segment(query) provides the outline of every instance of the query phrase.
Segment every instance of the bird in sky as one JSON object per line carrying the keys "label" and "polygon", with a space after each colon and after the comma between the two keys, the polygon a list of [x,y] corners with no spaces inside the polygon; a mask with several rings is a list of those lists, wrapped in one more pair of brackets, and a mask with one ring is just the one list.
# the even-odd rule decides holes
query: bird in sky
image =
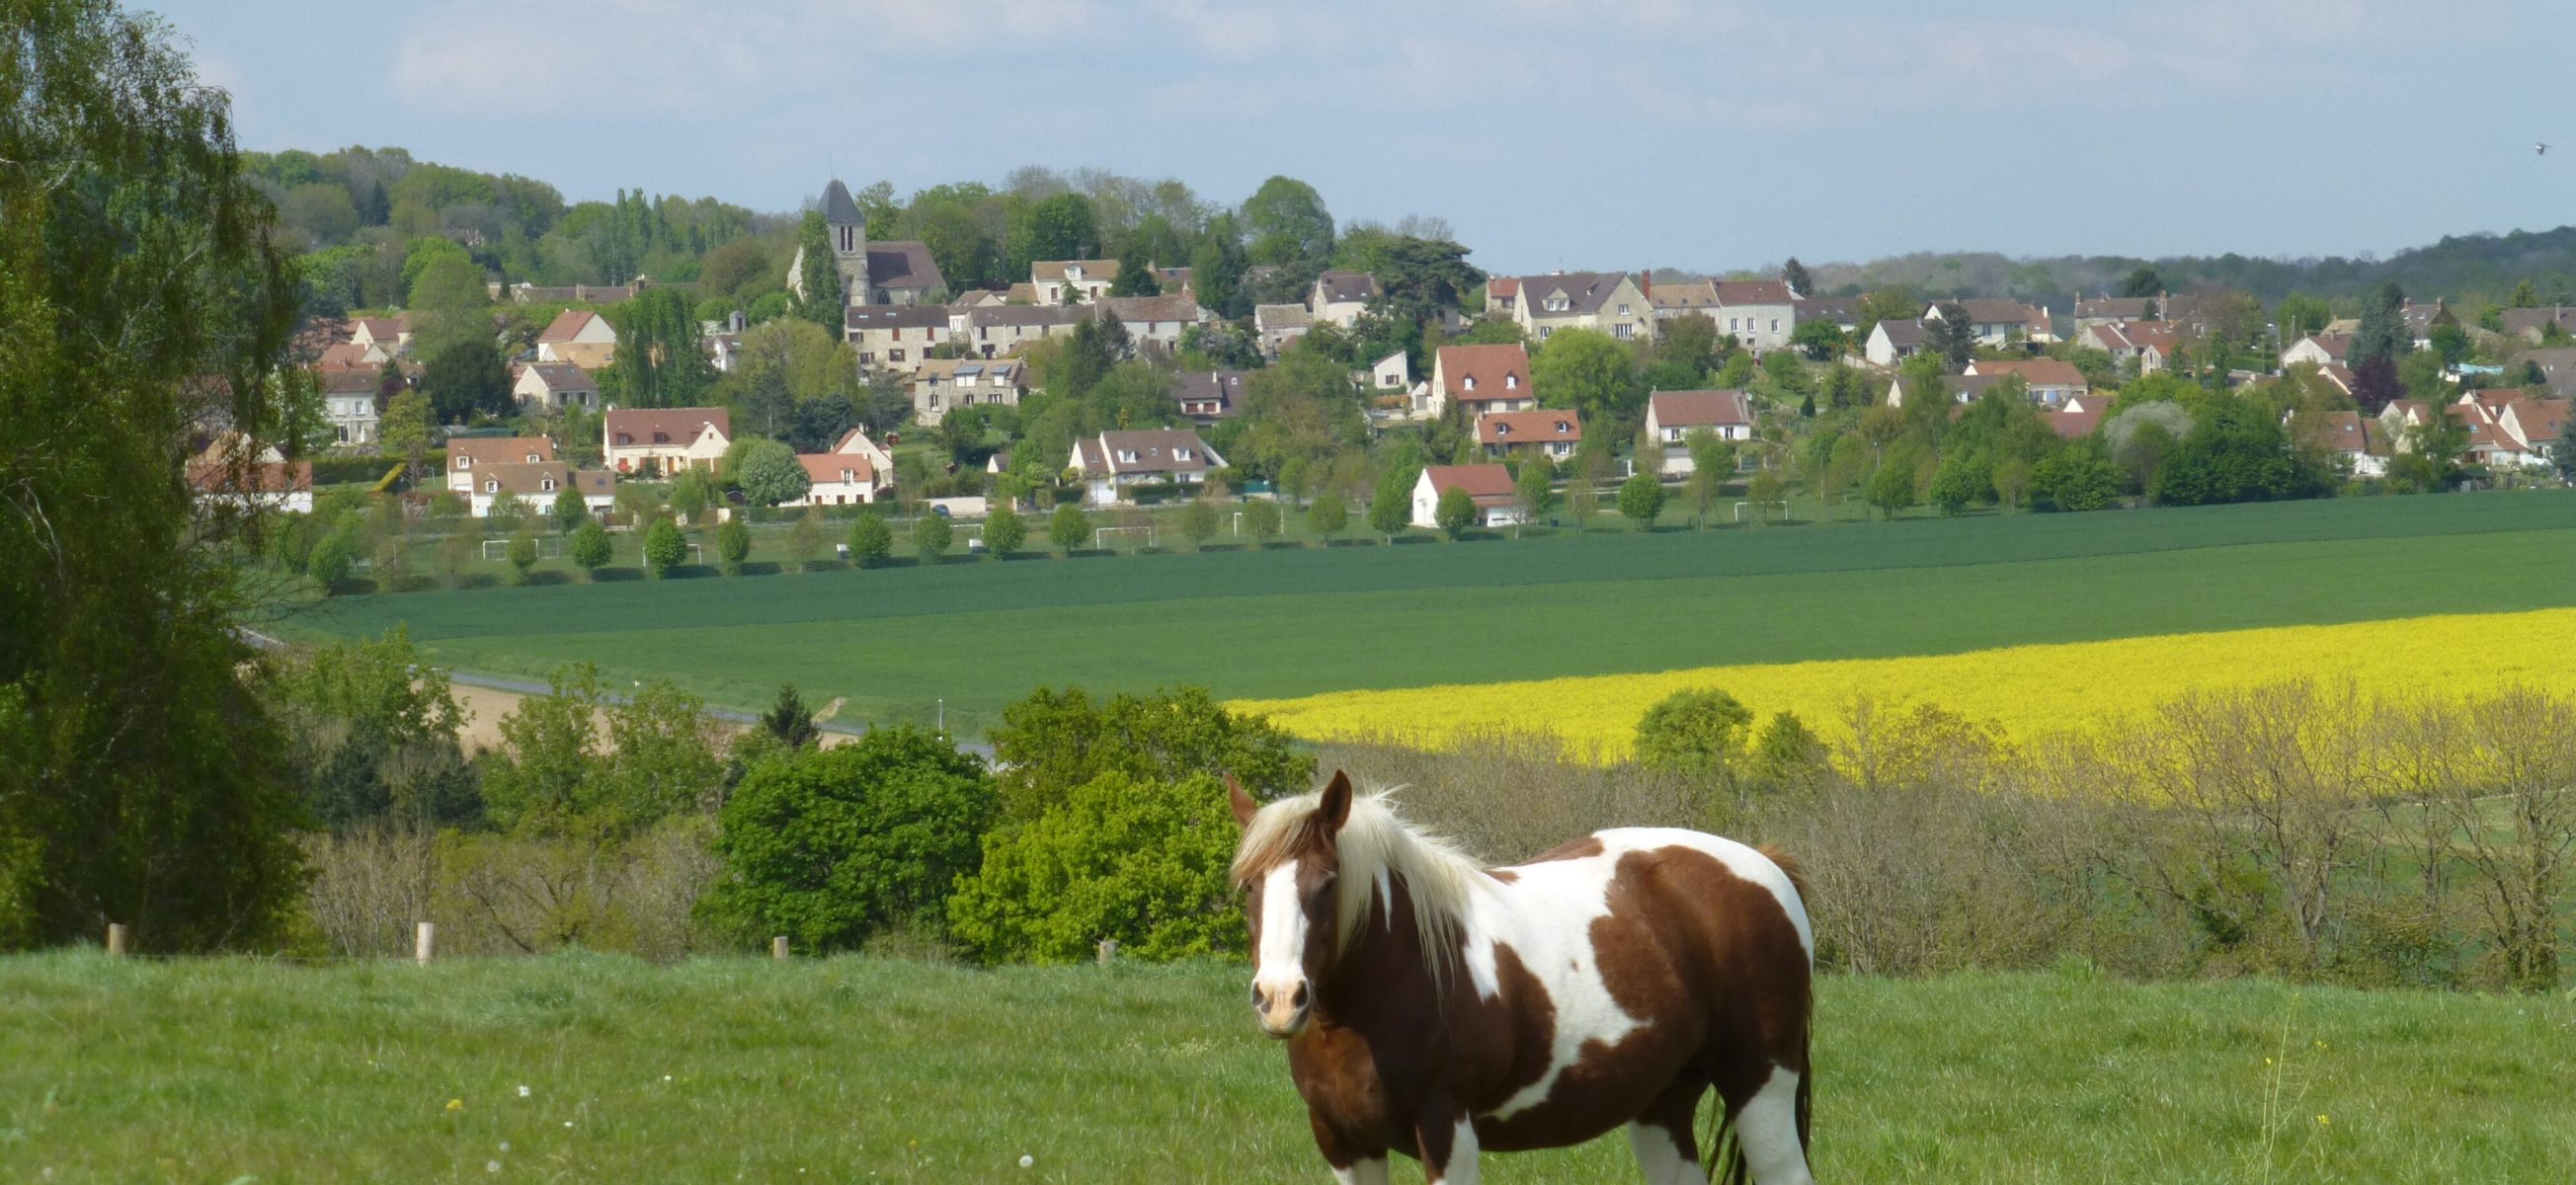
{"label": "bird in sky", "polygon": [[2536,154],[2545,156],[2550,146],[2544,142],[2539,142],[2534,145]]}

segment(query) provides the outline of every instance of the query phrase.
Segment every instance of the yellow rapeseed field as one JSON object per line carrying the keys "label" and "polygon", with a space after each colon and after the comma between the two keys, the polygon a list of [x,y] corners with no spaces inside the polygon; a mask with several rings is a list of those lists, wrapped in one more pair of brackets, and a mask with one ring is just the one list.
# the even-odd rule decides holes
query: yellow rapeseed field
{"label": "yellow rapeseed field", "polygon": [[1637,720],[1652,704],[1679,690],[1715,688],[1730,692],[1762,719],[1786,709],[1831,738],[1850,703],[1864,694],[1889,707],[1929,702],[1972,718],[1992,720],[2019,739],[2119,719],[2193,691],[2307,678],[2396,695],[2477,691],[2515,684],[2576,693],[2576,608],[2519,613],[2435,616],[2344,624],[2141,637],[2103,642],[2019,646],[1947,655],[1715,667],[1659,673],[1330,693],[1296,699],[1236,701],[1232,708],[1266,714],[1295,735],[1316,740],[1397,737],[1432,745],[1463,730],[1545,731],[1610,759],[1627,753]]}

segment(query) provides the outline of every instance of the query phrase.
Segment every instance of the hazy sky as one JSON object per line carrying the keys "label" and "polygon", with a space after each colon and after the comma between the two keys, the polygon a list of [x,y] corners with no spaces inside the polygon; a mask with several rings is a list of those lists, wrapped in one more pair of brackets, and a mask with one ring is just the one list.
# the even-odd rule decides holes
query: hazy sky
{"label": "hazy sky", "polygon": [[1922,250],[2113,253],[2382,254],[2449,235],[2576,222],[2576,79],[2563,68],[2576,6],[2539,0],[2172,0],[2157,4],[1659,0],[624,0],[140,0],[191,38],[202,74],[235,93],[242,143],[256,149],[402,145],[422,159],[545,179],[576,201],[631,187],[793,210],[836,171],[856,186],[886,178],[902,193],[947,180],[989,180],[1027,163],[1177,177],[1211,200],[1238,201],[1274,172],[1313,182],[1340,220],[1441,214],[1489,270],[1757,266],[1794,253],[1812,263]]}

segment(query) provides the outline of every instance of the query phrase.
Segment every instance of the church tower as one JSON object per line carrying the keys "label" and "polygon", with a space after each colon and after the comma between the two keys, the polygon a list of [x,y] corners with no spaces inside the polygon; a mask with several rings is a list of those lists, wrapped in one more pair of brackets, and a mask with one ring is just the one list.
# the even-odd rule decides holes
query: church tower
{"label": "church tower", "polygon": [[856,305],[880,303],[869,282],[867,222],[843,182],[836,178],[830,181],[823,195],[822,210],[848,304]]}

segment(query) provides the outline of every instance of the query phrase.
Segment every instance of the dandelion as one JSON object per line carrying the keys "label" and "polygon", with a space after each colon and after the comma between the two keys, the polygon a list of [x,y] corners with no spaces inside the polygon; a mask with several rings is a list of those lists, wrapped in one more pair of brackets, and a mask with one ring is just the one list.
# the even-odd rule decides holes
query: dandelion
{"label": "dandelion", "polygon": [[529,1086],[522,1084],[516,1087],[518,1097],[523,1098],[527,1098],[531,1097],[531,1090]]}
{"label": "dandelion", "polygon": [[2318,1125],[2323,1126],[2331,1126],[2331,1121],[2327,1114],[2318,1114],[2315,1118]]}
{"label": "dandelion", "polygon": [[458,1112],[464,1109],[465,1103],[459,1098],[451,1098],[446,1104],[445,1109],[450,1112]]}
{"label": "dandelion", "polygon": [[567,1129],[572,1129],[575,1125],[574,1120],[565,1120],[562,1125]]}
{"label": "dandelion", "polygon": [[496,1174],[501,1171],[501,1163],[497,1160],[487,1160],[486,1169],[487,1173]]}
{"label": "dandelion", "polygon": [[1029,1169],[1033,1167],[1034,1163],[1034,1159],[1032,1155],[1024,1154],[1019,1157],[1018,1164],[1022,1169]]}
{"label": "dandelion", "polygon": [[2271,1066],[2275,1064],[2273,1057],[2266,1056],[2263,1063],[2267,1066]]}
{"label": "dandelion", "polygon": [[511,1144],[507,1141],[501,1141],[498,1145],[498,1151],[505,1153],[510,1152]]}

